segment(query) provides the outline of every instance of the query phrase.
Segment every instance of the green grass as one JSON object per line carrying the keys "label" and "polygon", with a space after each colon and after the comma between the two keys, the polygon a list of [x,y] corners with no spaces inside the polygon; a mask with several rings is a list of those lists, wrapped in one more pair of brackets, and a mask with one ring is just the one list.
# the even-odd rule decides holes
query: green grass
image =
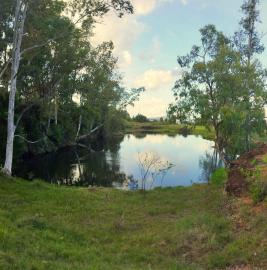
{"label": "green grass", "polygon": [[[27,269],[64,270],[68,269],[117,270],[163,270],[177,270],[220,269],[241,264],[257,266],[267,270],[267,240],[266,212],[262,212],[252,215],[249,207],[235,207],[235,201],[227,197],[218,186],[210,185],[198,185],[188,188],[158,189],[144,194],[140,192],[126,192],[102,188],[94,189],[88,189],[61,187],[50,185],[40,181],[31,182],[15,179],[0,178],[0,270]],[[235,221],[236,216],[240,220],[244,220],[246,228],[239,227]]]}
{"label": "green grass", "polygon": [[265,154],[262,159],[262,160],[266,165],[267,163],[267,154]]}
{"label": "green grass", "polygon": [[226,168],[220,168],[218,169],[213,173],[211,177],[210,182],[215,185],[219,185],[221,186],[225,184],[227,180],[228,176],[228,173]]}
{"label": "green grass", "polygon": [[[176,124],[172,124],[157,122],[150,122],[142,123],[136,122],[130,121],[132,122],[127,122],[126,132],[137,134],[140,133],[147,133],[166,134],[171,135],[182,134],[184,131],[184,126],[182,125]],[[189,133],[189,134],[200,135],[204,138],[213,140],[214,138],[214,133],[212,130],[208,130],[206,127],[202,126],[198,126],[190,128]]]}

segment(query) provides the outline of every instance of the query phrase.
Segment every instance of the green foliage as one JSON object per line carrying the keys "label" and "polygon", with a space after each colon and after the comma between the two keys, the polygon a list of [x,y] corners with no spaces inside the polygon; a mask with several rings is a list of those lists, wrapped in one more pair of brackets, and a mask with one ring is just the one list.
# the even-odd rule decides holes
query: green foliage
{"label": "green foliage", "polygon": [[217,169],[212,175],[210,181],[212,184],[220,186],[224,185],[227,180],[228,176],[228,172],[226,168],[219,168],[221,169]]}
{"label": "green foliage", "polygon": [[130,118],[127,117],[129,117],[125,111],[114,110],[110,110],[109,113],[108,113],[104,123],[105,123],[105,133],[110,135],[111,134],[117,134],[124,131],[126,127],[126,120]]}
{"label": "green foliage", "polygon": [[[15,120],[21,118],[16,132],[15,145],[15,154],[17,158],[24,152],[38,153],[55,149],[60,146],[74,143],[78,136],[90,133],[92,129],[102,125],[106,135],[123,130],[124,126],[124,111],[127,105],[133,105],[144,88],[126,89],[121,86],[122,79],[116,68],[117,60],[113,55],[113,42],[105,42],[94,47],[91,43],[90,38],[97,17],[101,17],[111,10],[115,11],[119,17],[133,12],[133,8],[129,0],[82,1],[40,0],[30,1],[25,24],[25,33],[22,44],[22,57],[20,63],[20,68],[17,78],[17,96],[15,112]],[[0,160],[3,161],[5,149],[7,109],[8,99],[7,90],[10,77],[10,68],[8,64],[11,54],[13,32],[12,23],[14,15],[14,1],[2,0],[0,12],[0,74],[6,65],[7,68],[0,79],[0,123],[1,127],[0,134]],[[67,14],[67,10],[77,21],[72,20]]]}
{"label": "green foliage", "polygon": [[204,126],[187,126],[176,124],[172,124],[168,122],[148,122],[142,123],[128,120],[126,123],[126,131],[129,132],[137,134],[153,133],[160,134],[167,134],[173,136],[177,134],[181,134],[186,136],[191,134],[198,135],[199,135],[206,139],[213,140],[214,138],[214,134],[213,130],[209,129]]}
{"label": "green foliage", "polygon": [[266,128],[266,124],[264,120],[265,112],[264,107],[267,96],[265,87],[266,81],[266,73],[258,60],[253,58],[254,54],[263,52],[263,47],[260,43],[259,36],[256,30],[256,24],[259,20],[259,13],[257,9],[258,0],[252,1],[246,1],[242,7],[244,13],[244,17],[240,24],[242,29],[229,39],[221,32],[217,31],[216,27],[212,25],[207,25],[200,30],[201,38],[201,46],[194,46],[188,55],[178,57],[178,64],[183,68],[185,68],[183,77],[176,82],[173,91],[175,99],[175,103],[170,105],[168,111],[168,118],[172,120],[177,119],[183,124],[199,123],[212,128],[215,130],[217,146],[221,152],[225,151],[229,157],[233,157],[251,148],[255,134],[262,135]]}
{"label": "green foliage", "polygon": [[133,118],[134,121],[142,123],[147,122],[149,122],[148,118],[145,116],[141,114],[139,114],[134,117]]}
{"label": "green foliage", "polygon": [[265,154],[262,159],[262,160],[266,165],[267,163],[267,154]]}
{"label": "green foliage", "polygon": [[259,0],[245,0],[241,7],[241,9],[244,15],[240,22],[241,30],[236,33],[234,39],[235,43],[238,47],[242,54],[246,59],[249,62],[254,54],[259,54],[264,51],[264,47],[261,42],[261,38],[260,33],[256,31],[257,24],[261,22],[260,18],[259,5]]}
{"label": "green foliage", "polygon": [[206,126],[214,129],[216,137],[216,142],[220,151],[225,150],[228,156],[233,156],[250,148],[252,143],[252,134],[262,134],[266,127],[264,119],[264,106],[266,98],[265,83],[265,73],[258,61],[251,62],[249,66],[243,62],[242,54],[237,49],[233,48],[231,41],[227,38],[212,25],[208,25],[200,30],[201,36],[202,46],[194,46],[188,56],[178,57],[178,62],[181,67],[186,67],[183,77],[176,82],[173,90],[176,103],[171,105],[168,110],[169,118],[174,117],[184,124],[193,123],[201,123]]}
{"label": "green foliage", "polygon": [[251,165],[254,166],[257,164],[257,160],[255,159],[254,158],[251,162]]}
{"label": "green foliage", "polygon": [[264,201],[267,196],[267,184],[266,180],[260,180],[260,179],[254,182],[253,182],[250,190],[252,198],[254,203],[258,203]]}

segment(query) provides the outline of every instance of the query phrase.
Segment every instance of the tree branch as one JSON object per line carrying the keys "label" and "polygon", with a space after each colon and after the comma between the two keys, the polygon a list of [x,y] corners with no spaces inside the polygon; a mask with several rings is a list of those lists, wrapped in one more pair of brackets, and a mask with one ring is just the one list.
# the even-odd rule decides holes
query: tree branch
{"label": "tree branch", "polygon": [[93,129],[87,134],[81,136],[76,139],[77,142],[81,140],[85,139],[90,136],[104,126],[103,125],[102,123],[101,125],[100,125]]}
{"label": "tree branch", "polygon": [[50,39],[43,43],[34,45],[25,49],[21,51],[20,56],[21,56],[26,53],[37,48],[43,47],[47,45],[52,41],[57,40],[55,39],[59,39],[60,38],[56,38],[54,39]]}
{"label": "tree branch", "polygon": [[7,69],[9,64],[11,63],[12,59],[11,57],[7,62],[6,62],[4,67],[0,73],[0,79],[1,79]]}
{"label": "tree branch", "polygon": [[15,127],[16,128],[21,120],[24,114],[34,106],[36,104],[31,104],[25,108],[24,109],[20,114],[16,122]]}
{"label": "tree branch", "polygon": [[20,135],[16,135],[13,137],[17,137],[30,144],[35,144],[40,142],[46,138],[46,136],[44,136],[44,137],[39,139],[39,140],[34,141],[30,141],[28,140],[24,137]]}

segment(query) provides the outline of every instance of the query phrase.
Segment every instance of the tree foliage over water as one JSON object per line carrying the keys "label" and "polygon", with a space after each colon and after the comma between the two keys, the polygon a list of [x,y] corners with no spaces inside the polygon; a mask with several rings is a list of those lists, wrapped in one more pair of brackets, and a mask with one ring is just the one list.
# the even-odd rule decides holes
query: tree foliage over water
{"label": "tree foliage over water", "polygon": [[266,124],[264,119],[265,115],[264,107],[266,103],[266,71],[262,66],[260,62],[254,55],[263,52],[264,48],[260,41],[259,35],[256,29],[256,24],[259,19],[259,12],[257,9],[258,0],[249,0],[244,2],[242,9],[244,15],[240,23],[241,29],[235,33],[233,37],[228,37],[216,29],[215,25],[207,25],[200,30],[201,38],[200,46],[194,46],[188,55],[178,57],[178,62],[183,71],[183,75],[177,81],[173,89],[174,95],[176,102],[170,105],[168,111],[169,118],[175,117],[183,123],[201,123],[214,129],[216,136],[217,149],[221,152],[226,152],[231,156],[250,149],[253,141],[253,134],[262,134],[265,130]]}
{"label": "tree foliage over water", "polygon": [[[78,141],[80,137],[101,130],[103,135],[122,130],[125,116],[125,109],[128,104],[133,104],[143,89],[135,89],[127,90],[122,86],[121,77],[117,70],[117,60],[113,55],[113,45],[111,40],[95,46],[91,44],[90,39],[96,19],[103,16],[111,10],[115,11],[119,17],[133,12],[133,8],[129,0],[108,0],[102,1],[78,0],[69,2],[58,0],[2,0],[0,10],[0,126],[1,164],[4,160],[7,120],[13,122],[15,129],[14,140],[16,157],[24,152],[34,153],[48,151],[63,145],[72,144]],[[12,80],[16,80],[15,111],[15,115],[13,120],[7,117],[8,103],[10,109],[10,80],[14,57],[14,37],[16,30],[16,7],[21,9],[23,5],[28,6],[22,31],[22,42],[18,59],[19,66],[18,71]],[[17,24],[21,23],[23,15],[18,15]]]}

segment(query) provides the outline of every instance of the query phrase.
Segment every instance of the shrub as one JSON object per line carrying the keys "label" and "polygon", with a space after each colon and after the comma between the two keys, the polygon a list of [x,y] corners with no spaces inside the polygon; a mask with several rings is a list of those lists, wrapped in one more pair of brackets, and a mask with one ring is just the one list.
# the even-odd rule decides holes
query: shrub
{"label": "shrub", "polygon": [[254,203],[258,203],[264,201],[267,196],[267,182],[262,180],[258,180],[252,184],[251,189],[251,195]]}
{"label": "shrub", "polygon": [[142,123],[149,122],[148,118],[145,116],[141,114],[136,115],[133,119],[134,121]]}
{"label": "shrub", "polygon": [[210,182],[213,184],[218,185],[222,185],[226,182],[228,175],[226,168],[220,168],[216,170],[212,175],[210,179]]}

